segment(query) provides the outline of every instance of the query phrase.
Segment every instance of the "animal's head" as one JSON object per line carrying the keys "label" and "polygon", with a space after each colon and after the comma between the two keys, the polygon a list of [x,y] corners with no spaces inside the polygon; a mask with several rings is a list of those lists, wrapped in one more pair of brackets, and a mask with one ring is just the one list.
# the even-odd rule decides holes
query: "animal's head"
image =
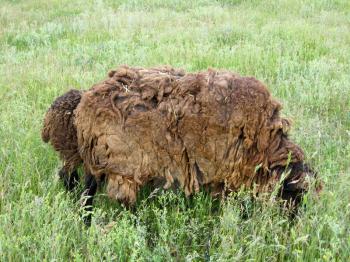
{"label": "animal's head", "polygon": [[276,171],[280,173],[284,173],[286,176],[282,183],[280,191],[280,195],[283,199],[293,203],[293,204],[298,205],[301,200],[303,195],[311,189],[314,184],[317,192],[318,192],[322,189],[322,185],[315,180],[317,176],[316,172],[310,168],[310,166],[302,161],[294,163],[290,163],[287,167],[277,167]]}

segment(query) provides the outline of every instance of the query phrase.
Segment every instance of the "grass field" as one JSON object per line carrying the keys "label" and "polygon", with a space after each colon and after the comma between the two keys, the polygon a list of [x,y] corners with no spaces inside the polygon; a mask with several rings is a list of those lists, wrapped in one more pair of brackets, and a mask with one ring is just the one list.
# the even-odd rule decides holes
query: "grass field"
{"label": "grass field", "polygon": [[[350,36],[350,0],[268,0],[264,1],[214,0],[183,1],[171,0],[98,0],[94,1],[42,0],[0,0],[0,233],[0,261],[61,261],[65,260],[88,261],[110,260],[121,261],[348,261],[350,254]],[[72,87],[86,89],[106,76],[108,70],[122,64],[148,66],[168,64],[191,71],[203,70],[209,67],[230,69],[244,75],[252,75],[266,83],[274,96],[284,103],[283,114],[294,120],[291,136],[305,150],[308,160],[324,182],[324,189],[318,199],[311,193],[304,198],[305,208],[292,222],[273,202],[251,201],[245,192],[220,204],[203,192],[189,200],[179,193],[168,193],[148,198],[147,190],[142,193],[135,209],[129,210],[118,204],[109,202],[102,190],[97,196],[93,223],[90,229],[86,229],[80,219],[78,197],[74,194],[67,194],[56,175],[61,163],[52,148],[41,141],[40,132],[44,113],[55,98]]]}

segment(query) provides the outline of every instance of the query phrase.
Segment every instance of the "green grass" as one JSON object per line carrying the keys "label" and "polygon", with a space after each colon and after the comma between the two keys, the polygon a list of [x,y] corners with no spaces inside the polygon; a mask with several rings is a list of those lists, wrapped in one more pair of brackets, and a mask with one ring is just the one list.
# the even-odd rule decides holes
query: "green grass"
{"label": "green grass", "polygon": [[[171,0],[115,0],[78,1],[58,0],[0,0],[0,236],[0,261],[34,260],[39,261],[88,260],[157,261],[347,261],[350,256],[350,170],[350,2],[346,0],[268,0],[264,1],[214,0],[185,1]],[[116,203],[111,203],[102,191],[97,196],[93,223],[90,229],[84,228],[80,218],[79,202],[76,196],[65,192],[56,175],[60,162],[52,149],[40,140],[40,131],[44,114],[54,98],[73,87],[85,89],[104,78],[108,70],[122,64],[149,66],[168,64],[191,71],[203,70],[209,67],[230,69],[244,75],[252,75],[266,83],[274,96],[284,103],[284,114],[295,121],[291,137],[305,149],[307,158],[324,182],[324,190],[318,198],[311,193],[304,198],[305,208],[292,222],[273,202],[251,201],[245,192],[222,203],[212,200],[203,192],[188,200],[183,194],[167,192],[149,199],[144,191],[135,209],[128,210]]]}

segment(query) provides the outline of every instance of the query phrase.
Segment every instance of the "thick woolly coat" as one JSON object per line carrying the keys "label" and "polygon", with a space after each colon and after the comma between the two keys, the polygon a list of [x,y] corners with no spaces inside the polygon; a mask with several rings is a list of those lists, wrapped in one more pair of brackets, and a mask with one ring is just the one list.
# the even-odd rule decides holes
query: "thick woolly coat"
{"label": "thick woolly coat", "polygon": [[[243,77],[229,71],[211,70],[198,73],[189,73],[168,67],[146,69],[123,66],[110,72],[108,79],[94,86],[83,94],[75,115],[79,152],[86,169],[98,179],[102,174],[107,176],[107,190],[110,197],[131,204],[135,202],[137,191],[152,179],[164,179],[164,189],[176,184],[188,195],[198,191],[201,186],[209,188],[214,195],[225,191],[235,191],[244,186],[259,192],[271,191],[278,181],[287,165],[298,165],[303,163],[304,155],[301,149],[287,138],[287,133],[291,123],[280,116],[281,104],[271,97],[270,93],[263,83],[251,77]],[[309,174],[299,167],[296,172],[289,172],[286,179],[294,188],[305,190],[305,177]]]}
{"label": "thick woolly coat", "polygon": [[41,133],[42,140],[46,143],[50,143],[59,154],[63,162],[63,168],[66,173],[69,174],[77,168],[82,162],[78,149],[77,136],[77,132],[74,123],[74,111],[79,103],[81,98],[82,92],[78,90],[71,90],[56,99],[46,113],[43,126]]}

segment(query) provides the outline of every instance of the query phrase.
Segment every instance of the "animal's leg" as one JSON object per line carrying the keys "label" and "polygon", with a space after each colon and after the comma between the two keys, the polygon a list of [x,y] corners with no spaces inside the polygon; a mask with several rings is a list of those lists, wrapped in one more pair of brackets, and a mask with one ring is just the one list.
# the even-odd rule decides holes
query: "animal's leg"
{"label": "animal's leg", "polygon": [[88,172],[86,172],[84,177],[85,181],[85,189],[82,195],[83,201],[83,203],[84,217],[83,217],[85,225],[89,227],[91,225],[91,221],[93,206],[93,202],[94,196],[96,193],[98,185],[96,180],[95,177]]}
{"label": "animal's leg", "polygon": [[72,191],[77,185],[79,181],[79,178],[77,170],[75,170],[71,173],[70,174],[64,166],[59,172],[58,174],[64,185],[67,191]]}

